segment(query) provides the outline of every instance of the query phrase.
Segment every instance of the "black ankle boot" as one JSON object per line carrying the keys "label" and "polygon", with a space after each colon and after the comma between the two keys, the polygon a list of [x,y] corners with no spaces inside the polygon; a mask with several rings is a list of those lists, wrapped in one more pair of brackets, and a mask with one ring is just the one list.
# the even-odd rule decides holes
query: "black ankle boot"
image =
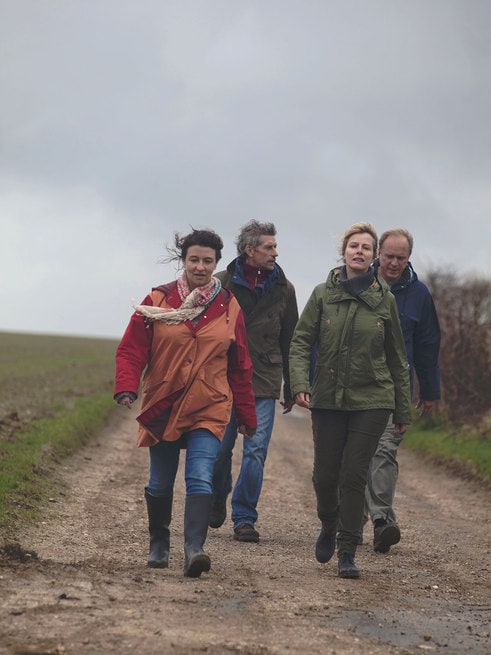
{"label": "black ankle boot", "polygon": [[184,566],[184,575],[187,577],[199,578],[202,572],[208,572],[211,567],[211,561],[208,555],[203,551],[203,547],[206,540],[209,522],[212,499],[212,494],[198,494],[187,496],[185,502],[184,527],[184,553],[185,557]]}
{"label": "black ankle boot", "polygon": [[157,497],[151,495],[145,488],[145,495],[149,524],[150,545],[147,565],[152,568],[167,568],[169,559],[170,537],[169,525],[171,520],[173,496]]}
{"label": "black ankle boot", "polygon": [[330,561],[335,551],[336,533],[329,533],[323,528],[322,528],[316,543],[315,551],[315,555],[318,562],[322,563],[326,563]]}
{"label": "black ankle boot", "polygon": [[354,554],[346,552],[340,552],[338,555],[338,573],[339,577],[346,578],[351,578],[355,579],[360,577],[360,573],[359,569],[355,566],[354,559]]}
{"label": "black ankle boot", "polygon": [[210,513],[209,527],[216,529],[222,526],[226,518],[227,510],[226,506],[227,498],[223,499],[218,498],[213,495],[213,500]]}

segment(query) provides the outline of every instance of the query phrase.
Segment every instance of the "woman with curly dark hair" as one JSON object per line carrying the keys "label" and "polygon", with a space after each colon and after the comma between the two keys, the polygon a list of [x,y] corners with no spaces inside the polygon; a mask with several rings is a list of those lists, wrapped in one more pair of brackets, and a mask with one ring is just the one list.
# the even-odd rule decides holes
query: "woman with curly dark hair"
{"label": "woman with curly dark hair", "polygon": [[222,287],[220,282],[213,274],[220,259],[223,242],[213,230],[194,230],[183,237],[176,234],[170,260],[179,260],[183,269],[182,275],[175,281],[153,288],[133,315],[117,350],[116,365],[115,401],[129,409],[137,397],[143,371],[140,413],[137,418],[139,425],[137,446],[150,448],[150,473],[145,492],[149,523],[150,543],[148,566],[165,569],[168,565],[173,492],[181,449],[186,448],[185,480],[186,492],[184,523],[184,575],[195,578],[210,569],[210,557],[202,550],[206,539],[212,498],[213,465],[234,405],[239,432],[252,437],[257,426],[252,381],[252,366],[248,350],[243,314],[233,294]]}

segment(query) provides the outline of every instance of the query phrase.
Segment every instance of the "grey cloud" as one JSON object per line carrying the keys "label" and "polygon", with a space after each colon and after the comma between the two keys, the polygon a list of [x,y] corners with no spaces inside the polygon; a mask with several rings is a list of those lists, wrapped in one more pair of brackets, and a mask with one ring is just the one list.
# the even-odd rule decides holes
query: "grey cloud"
{"label": "grey cloud", "polygon": [[[136,276],[166,272],[152,263],[174,231],[204,224],[219,230],[228,245],[224,257],[234,257],[233,239],[239,226],[253,216],[275,221],[279,229],[280,262],[303,289],[325,278],[328,268],[335,263],[337,239],[347,225],[361,218],[372,220],[380,231],[401,224],[413,230],[421,263],[455,261],[460,255],[464,267],[491,273],[486,246],[479,244],[464,253],[462,244],[468,231],[489,231],[491,157],[491,88],[487,81],[491,64],[491,4],[485,0],[382,0],[196,1],[107,0],[54,3],[47,0],[18,0],[2,7],[0,89],[0,215],[15,237],[15,222],[30,221],[33,236],[41,229],[54,237],[61,223],[67,238],[78,235],[80,217],[85,215],[93,239],[105,239],[106,251],[98,245],[92,258],[97,275],[83,273],[88,296],[97,297],[98,282],[109,281],[120,265],[119,285],[133,287],[132,265]],[[54,289],[61,285],[56,259],[42,268]],[[31,197],[14,207],[9,189]],[[82,273],[71,259],[64,263],[74,280]],[[127,238],[137,255],[128,256]]]}

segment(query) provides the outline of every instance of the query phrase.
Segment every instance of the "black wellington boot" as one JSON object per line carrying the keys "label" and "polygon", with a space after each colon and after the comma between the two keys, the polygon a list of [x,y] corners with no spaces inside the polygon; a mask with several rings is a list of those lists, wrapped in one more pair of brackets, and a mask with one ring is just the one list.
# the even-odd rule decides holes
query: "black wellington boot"
{"label": "black wellington boot", "polygon": [[203,547],[206,540],[212,502],[212,494],[198,494],[187,496],[185,502],[184,525],[184,553],[185,557],[184,566],[184,576],[196,578],[200,576],[202,572],[209,572],[211,565],[211,561],[208,555],[203,551]]}
{"label": "black wellington boot", "polygon": [[157,497],[151,495],[145,488],[145,498],[147,507],[149,526],[150,543],[148,560],[147,565],[152,568],[167,568],[169,559],[170,535],[169,525],[171,520],[172,510],[173,496]]}

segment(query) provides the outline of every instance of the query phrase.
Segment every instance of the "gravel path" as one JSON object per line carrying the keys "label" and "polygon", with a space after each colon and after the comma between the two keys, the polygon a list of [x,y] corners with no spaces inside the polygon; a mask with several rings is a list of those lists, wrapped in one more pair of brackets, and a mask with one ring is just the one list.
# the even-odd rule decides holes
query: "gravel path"
{"label": "gravel path", "polygon": [[37,525],[19,537],[20,551],[0,560],[0,655],[64,653],[72,655],[108,654],[175,655],[187,654],[310,655],[400,655],[426,652],[450,655],[488,655],[491,651],[490,624],[490,492],[429,465],[405,448],[400,448],[400,480],[396,504],[403,540],[386,555],[373,553],[369,527],[356,557],[363,576],[358,580],[339,580],[334,561],[323,566],[315,561],[313,550],[318,528],[311,478],[312,451],[309,415],[296,407],[290,415],[278,414],[269,453],[259,511],[260,544],[234,543],[229,520],[218,530],[210,530],[206,548],[212,559],[212,570],[197,580],[183,577],[182,529],[183,497],[182,468],[179,473],[171,535],[171,558],[169,570],[146,568],[147,530],[143,491],[147,476],[147,450],[135,448],[135,411],[119,411],[111,424],[77,455],[62,464],[60,490]]}

